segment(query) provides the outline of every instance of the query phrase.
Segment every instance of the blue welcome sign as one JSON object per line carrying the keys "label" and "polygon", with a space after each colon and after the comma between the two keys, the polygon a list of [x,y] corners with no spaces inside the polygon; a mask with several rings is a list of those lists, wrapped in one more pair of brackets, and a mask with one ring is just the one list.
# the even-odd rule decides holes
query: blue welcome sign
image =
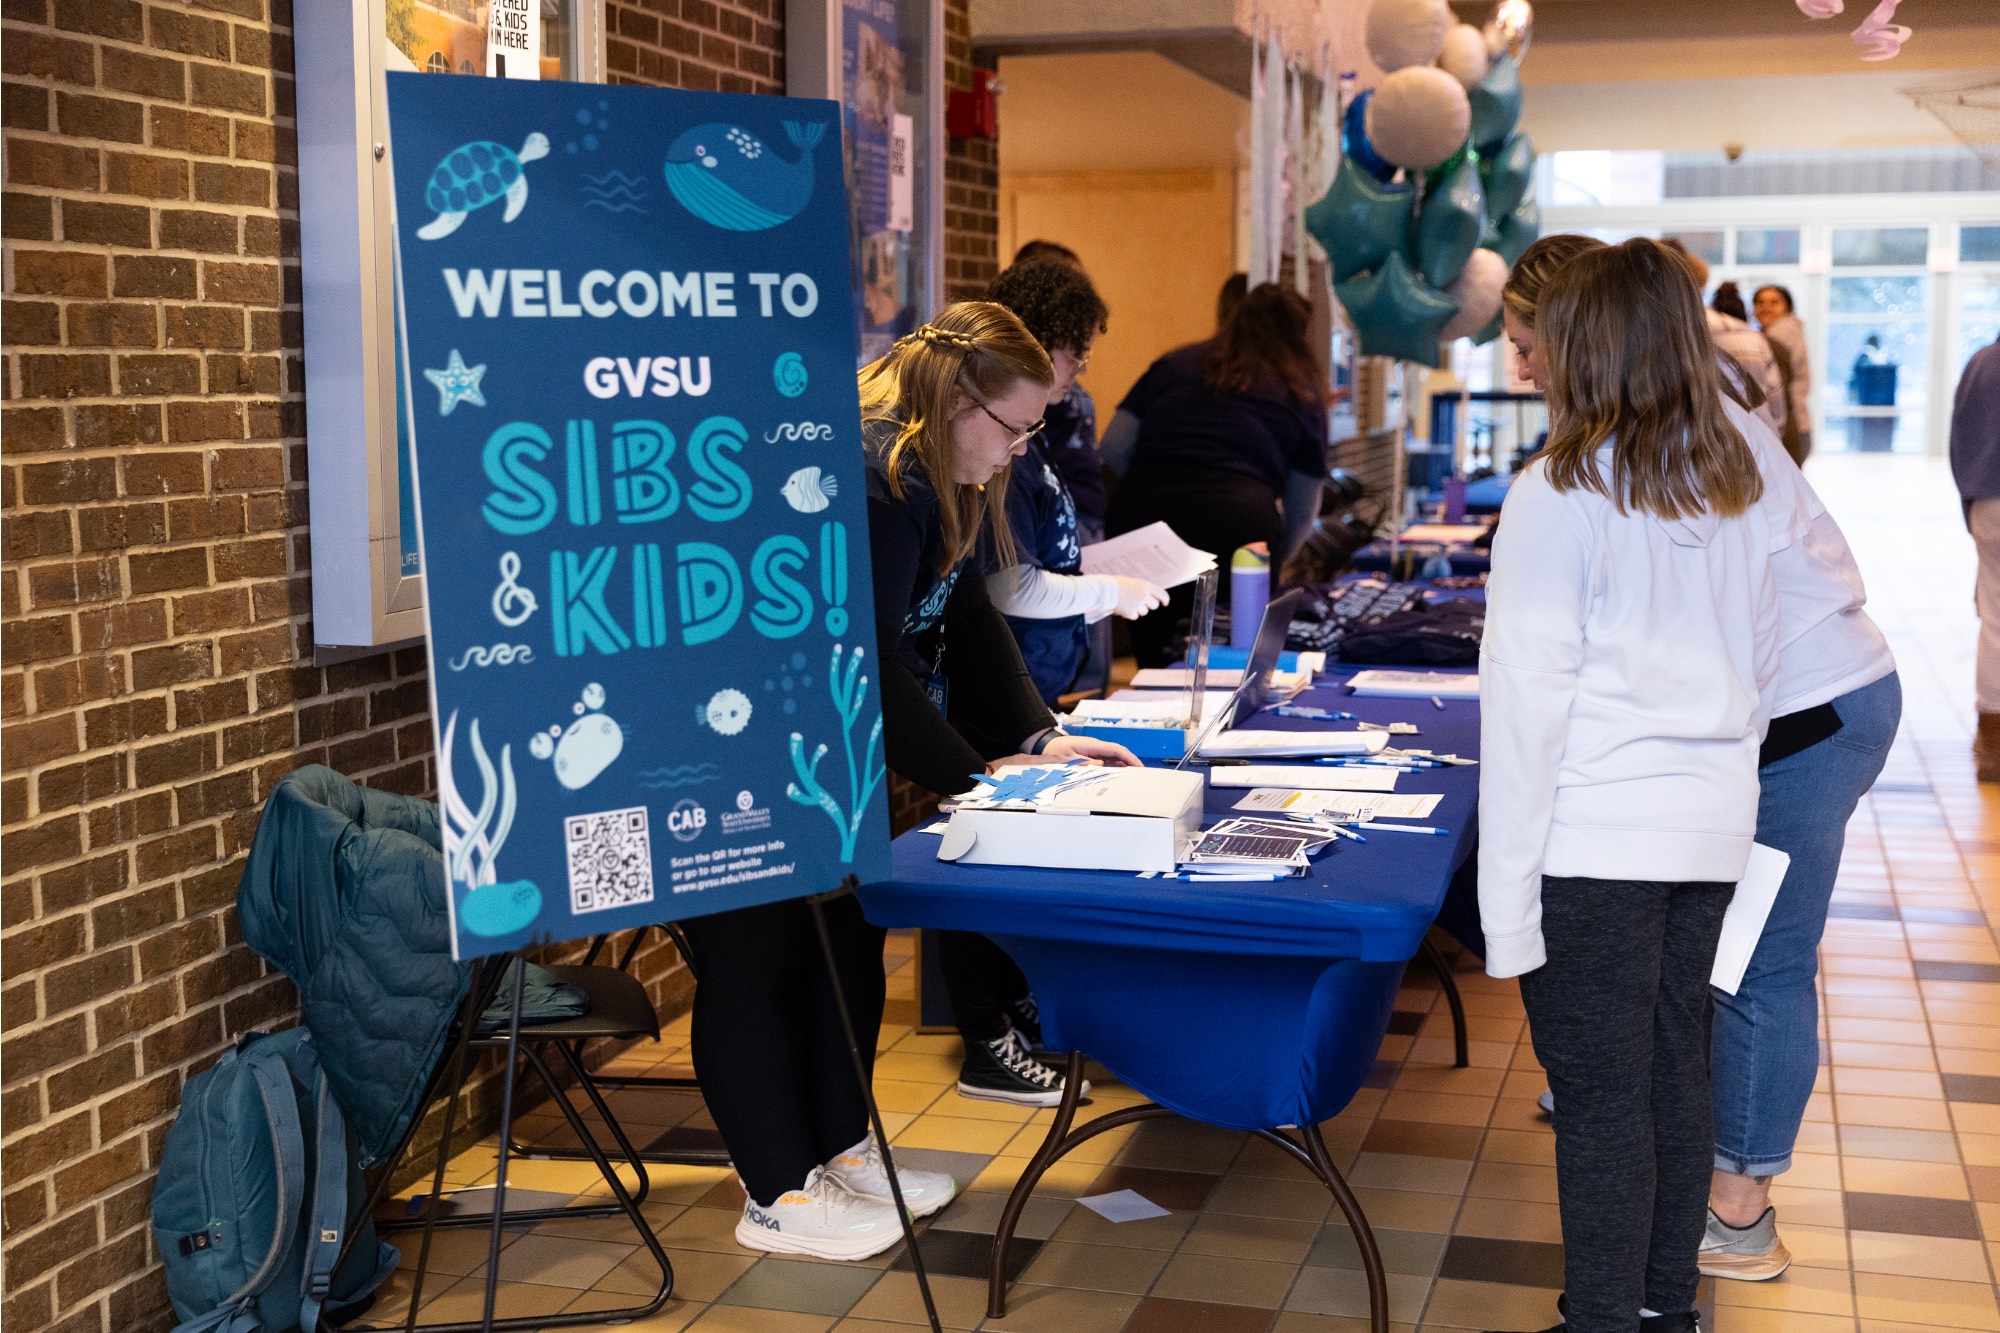
{"label": "blue welcome sign", "polygon": [[433,75],[389,75],[403,328],[443,818],[455,944],[460,958],[801,896],[886,872],[887,820],[855,379],[856,340],[836,105],[830,102]]}

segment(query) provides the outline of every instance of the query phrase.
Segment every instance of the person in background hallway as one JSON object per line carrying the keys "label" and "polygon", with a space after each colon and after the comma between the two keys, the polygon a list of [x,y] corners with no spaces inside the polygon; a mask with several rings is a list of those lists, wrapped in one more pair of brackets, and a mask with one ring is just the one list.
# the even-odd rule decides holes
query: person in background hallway
{"label": "person in background hallway", "polygon": [[[1793,378],[1790,350],[1758,329],[1778,369],[1786,411],[1785,423],[1780,438],[1787,452],[1795,461],[1802,462],[1803,456],[1796,444],[1795,415],[1791,407]],[[1749,315],[1736,282],[1726,281],[1719,284],[1710,302],[1710,310],[1748,325]]]}
{"label": "person in background hallway", "polygon": [[[975,301],[953,303],[859,373],[869,528],[884,747],[890,771],[942,797],[967,791],[977,774],[1005,765],[1072,759],[1136,766],[1138,760],[1120,745],[1063,734],[1037,692],[1011,632],[992,604],[974,553],[986,539],[1000,568],[1018,562],[1004,514],[1010,467],[1037,430],[1055,375],[1047,355],[1016,317],[999,304]],[[980,933],[940,931],[937,941],[956,1023],[967,1042],[958,1085],[961,1096],[1052,1107],[1062,1096],[1065,1075],[1031,1054],[1037,1014],[1022,1009],[1029,983],[1003,951]]]}
{"label": "person in background hallway", "polygon": [[1706,1056],[1709,982],[1724,912],[1750,859],[1757,812],[1757,761],[1777,669],[1780,615],[1770,556],[1802,535],[1794,509],[1767,507],[1754,451],[1725,412],[1721,377],[1697,288],[1677,259],[1657,242],[1642,238],[1585,252],[1558,268],[1537,303],[1537,347],[1550,409],[1550,442],[1510,487],[1494,542],[1480,670],[1482,725],[1478,874],[1488,973],[1519,978],[1534,1047],[1555,1092],[1556,1166],[1565,1273],[1560,1333],[1697,1333],[1696,1292],[1713,1138]]}
{"label": "person in background hallway", "polygon": [[1978,557],[1976,603],[1980,623],[1975,676],[1977,723],[1974,752],[1979,782],[2000,782],[2000,341],[1975,352],[1965,365],[1956,390],[1950,425],[1950,460]]}
{"label": "person in background hallway", "polygon": [[[1273,283],[1251,289],[1214,339],[1170,352],[1154,362],[1121,402],[1101,447],[1107,466],[1122,479],[1111,505],[1109,530],[1118,535],[1164,519],[1182,539],[1226,563],[1235,548],[1265,541],[1275,572],[1300,548],[1316,518],[1327,465],[1328,389],[1308,341],[1311,310],[1304,298]],[[1190,615],[1192,585],[1175,588],[1167,608],[1132,622],[1132,644],[1140,667],[1169,664],[1178,625]]]}
{"label": "person in background hallway", "polygon": [[[1759,1281],[1780,1275],[1790,1262],[1770,1201],[1770,1179],[1788,1169],[1818,1066],[1817,952],[1844,845],[1847,821],[1882,767],[1901,717],[1901,687],[1887,642],[1866,612],[1863,581],[1842,532],[1763,422],[1734,399],[1723,410],[1751,446],[1764,484],[1766,509],[1785,501],[1801,508],[1808,523],[1803,539],[1771,556],[1782,627],[1771,723],[1759,755],[1758,842],[1792,858],[1763,932],[1735,995],[1717,991],[1710,1035],[1716,1130],[1709,1217],[1699,1265],[1710,1276]],[[1569,234],[1543,238],[1522,254],[1504,291],[1508,332],[1538,384],[1548,375],[1534,327],[1535,306],[1557,267],[1602,245],[1592,238]]]}
{"label": "person in background hallway", "polygon": [[[1713,343],[1733,361],[1750,388],[1747,396],[1755,413],[1782,438],[1788,417],[1783,378],[1770,343],[1744,320],[1709,308],[1705,313]],[[1697,288],[1705,291],[1710,267],[1678,240],[1670,237],[1661,243],[1676,254],[1693,274]]]}
{"label": "person in background hallway", "polygon": [[1227,278],[1218,293],[1216,327],[1218,331],[1228,323],[1230,317],[1242,302],[1248,290],[1247,274],[1243,272],[1234,272]]}
{"label": "person in background hallway", "polygon": [[[1115,575],[1081,573],[1080,518],[1064,476],[1051,462],[1046,427],[1012,466],[1004,513],[1013,537],[1017,561],[1004,567],[989,559],[988,588],[993,605],[1007,618],[1038,691],[1052,710],[1079,679],[1094,626],[1113,614],[1130,619],[1166,603],[1166,591],[1147,581]],[[1012,265],[995,280],[985,297],[1013,312],[1048,353],[1056,376],[1049,398],[1051,411],[1074,388],[1077,372],[1088,363],[1092,340],[1107,327],[1107,310],[1081,269],[1056,260],[1032,260]]]}
{"label": "person in background hallway", "polygon": [[1812,378],[1805,330],[1795,311],[1792,295],[1786,287],[1767,283],[1755,291],[1752,304],[1758,326],[1775,348],[1780,349],[1788,360],[1787,400],[1788,420],[1783,443],[1801,465],[1810,454],[1812,443],[1812,415],[1810,406]]}

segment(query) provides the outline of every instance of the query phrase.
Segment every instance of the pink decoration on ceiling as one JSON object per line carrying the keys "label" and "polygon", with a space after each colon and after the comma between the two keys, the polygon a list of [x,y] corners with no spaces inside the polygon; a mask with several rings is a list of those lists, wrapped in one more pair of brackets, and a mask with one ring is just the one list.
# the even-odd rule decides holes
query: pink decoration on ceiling
{"label": "pink decoration on ceiling", "polygon": [[1813,20],[1822,20],[1833,17],[1844,11],[1844,0],[1796,0],[1797,6],[1806,17]]}
{"label": "pink decoration on ceiling", "polygon": [[1865,61],[1882,61],[1896,57],[1913,32],[1909,27],[1891,22],[1900,0],[1882,0],[1850,36],[1860,50],[1860,58]]}

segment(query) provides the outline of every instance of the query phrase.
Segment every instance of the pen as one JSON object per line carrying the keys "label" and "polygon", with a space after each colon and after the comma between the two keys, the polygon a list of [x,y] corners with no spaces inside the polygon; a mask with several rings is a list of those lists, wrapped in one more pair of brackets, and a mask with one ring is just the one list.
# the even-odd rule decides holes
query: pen
{"label": "pen", "polygon": [[1434,707],[1441,711],[1445,708],[1443,700],[1439,696],[1435,696],[1430,697]]}
{"label": "pen", "polygon": [[1339,825],[1324,825],[1337,835],[1355,841],[1364,843],[1368,840],[1361,835]]}
{"label": "pen", "polygon": [[1448,835],[1451,830],[1434,827],[1409,825],[1377,821],[1371,821],[1370,826],[1379,830],[1428,835]]}

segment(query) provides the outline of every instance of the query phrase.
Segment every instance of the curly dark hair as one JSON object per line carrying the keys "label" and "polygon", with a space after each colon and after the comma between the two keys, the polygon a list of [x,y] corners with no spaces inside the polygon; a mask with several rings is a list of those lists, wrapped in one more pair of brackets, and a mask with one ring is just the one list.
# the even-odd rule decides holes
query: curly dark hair
{"label": "curly dark hair", "polygon": [[1085,274],[1066,262],[1044,258],[1017,262],[1001,272],[983,297],[1012,311],[1042,346],[1050,352],[1060,350],[1079,355],[1087,351],[1096,337],[1108,329],[1108,309]]}

